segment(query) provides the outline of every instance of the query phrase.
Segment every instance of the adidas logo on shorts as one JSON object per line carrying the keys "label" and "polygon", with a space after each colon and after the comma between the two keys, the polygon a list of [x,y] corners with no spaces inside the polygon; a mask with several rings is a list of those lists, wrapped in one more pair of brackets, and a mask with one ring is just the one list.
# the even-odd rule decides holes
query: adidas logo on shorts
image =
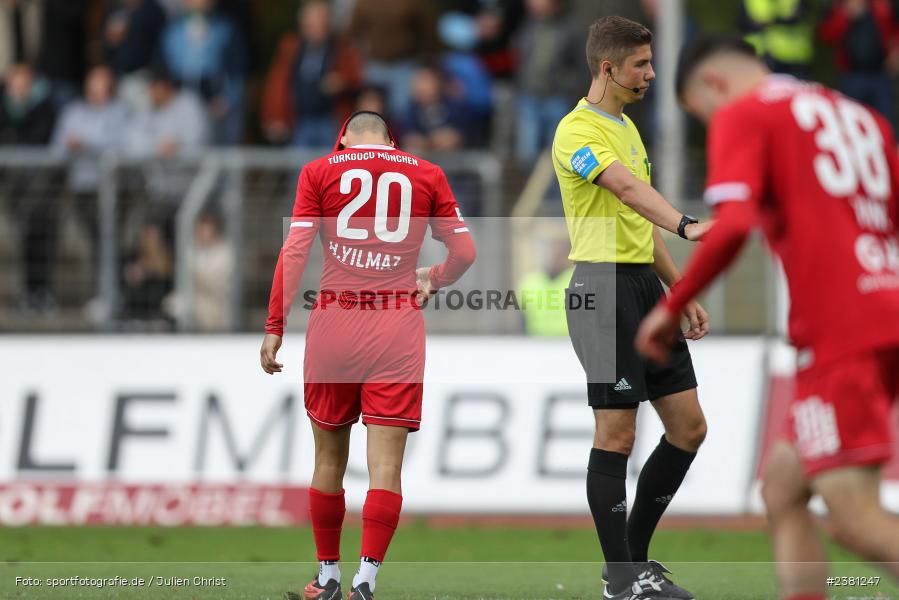
{"label": "adidas logo on shorts", "polygon": [[614,387],[614,391],[622,391],[631,390],[632,386],[628,383],[626,379],[622,377],[617,383]]}

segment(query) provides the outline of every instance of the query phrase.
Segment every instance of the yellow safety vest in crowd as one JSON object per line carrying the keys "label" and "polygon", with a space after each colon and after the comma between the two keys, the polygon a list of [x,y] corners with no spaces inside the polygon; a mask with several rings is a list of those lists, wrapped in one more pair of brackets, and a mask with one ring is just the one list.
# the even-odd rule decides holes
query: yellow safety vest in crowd
{"label": "yellow safety vest in crowd", "polygon": [[750,19],[763,28],[761,31],[749,34],[745,37],[746,41],[753,45],[759,54],[766,54],[778,62],[790,64],[808,64],[814,57],[814,31],[812,23],[807,21],[791,24],[780,24],[775,21],[790,19],[794,17],[799,9],[801,0],[744,0],[744,7]]}
{"label": "yellow safety vest in crowd", "polygon": [[573,267],[562,272],[554,278],[550,278],[544,271],[535,272],[525,276],[519,284],[519,304],[524,316],[526,330],[529,335],[540,336],[564,336],[568,334],[565,306],[565,292],[572,275]]}

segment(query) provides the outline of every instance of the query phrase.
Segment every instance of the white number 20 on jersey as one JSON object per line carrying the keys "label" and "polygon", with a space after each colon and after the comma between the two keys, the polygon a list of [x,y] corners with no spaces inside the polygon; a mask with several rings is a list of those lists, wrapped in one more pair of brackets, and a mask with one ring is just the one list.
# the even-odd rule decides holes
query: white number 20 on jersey
{"label": "white number 20 on jersey", "polygon": [[[373,231],[380,240],[390,243],[402,242],[408,234],[411,215],[412,195],[412,183],[404,174],[395,172],[385,172],[378,178],[376,190],[376,204]],[[359,192],[338,214],[336,225],[336,232],[339,237],[356,240],[364,240],[369,238],[369,229],[349,226],[350,218],[370,200],[374,185],[372,172],[362,169],[350,169],[343,173],[340,182],[340,192],[345,195],[351,194],[354,180],[359,180],[361,184]],[[390,191],[393,185],[398,185],[400,190],[400,206],[397,228],[392,231],[388,229],[388,211]]]}
{"label": "white number 20 on jersey", "polygon": [[867,196],[872,199],[885,200],[890,195],[890,174],[883,148],[883,138],[875,120],[867,109],[857,103],[844,99],[838,99],[835,103],[823,96],[815,94],[800,94],[795,97],[791,106],[794,117],[801,128],[807,131],[815,131],[815,141],[821,153],[814,158],[814,168],[820,183],[826,192],[835,197],[845,197],[858,193],[861,183]]}

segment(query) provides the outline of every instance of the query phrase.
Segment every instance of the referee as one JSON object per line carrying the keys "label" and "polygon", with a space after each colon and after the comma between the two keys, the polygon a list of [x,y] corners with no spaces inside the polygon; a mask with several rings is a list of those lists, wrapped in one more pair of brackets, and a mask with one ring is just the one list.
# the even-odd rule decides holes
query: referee
{"label": "referee", "polygon": [[[576,353],[587,375],[588,403],[594,410],[596,428],[587,474],[587,497],[606,563],[604,599],[692,599],[694,595],[673,583],[663,565],[648,558],[649,544],[658,521],[681,484],[706,434],[706,423],[698,401],[692,361],[684,338],[701,339],[708,331],[707,313],[695,302],[684,311],[691,328],[680,338],[666,366],[646,362],[635,352],[634,341],[639,323],[664,293],[660,280],[670,288],[681,276],[663,242],[659,227],[696,242],[710,226],[675,210],[650,184],[651,166],[637,128],[623,112],[624,106],[642,99],[655,76],[651,64],[652,33],[644,26],[619,16],[601,18],[591,25],[585,53],[593,80],[588,95],[558,124],[552,151],[572,247],[570,258],[576,266],[567,291],[568,330]],[[625,483],[628,457],[633,447],[638,406],[649,399],[664,425],[665,433],[640,474],[631,513],[628,519]]]}

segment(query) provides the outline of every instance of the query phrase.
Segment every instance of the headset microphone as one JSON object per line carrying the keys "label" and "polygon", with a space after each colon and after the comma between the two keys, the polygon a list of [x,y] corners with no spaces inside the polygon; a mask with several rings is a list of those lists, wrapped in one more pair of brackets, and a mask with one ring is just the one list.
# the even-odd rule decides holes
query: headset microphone
{"label": "headset microphone", "polygon": [[611,69],[607,69],[606,73],[608,75],[612,82],[619,86],[632,92],[635,94],[639,94],[644,88],[636,87],[630,88],[619,83],[612,77]]}

